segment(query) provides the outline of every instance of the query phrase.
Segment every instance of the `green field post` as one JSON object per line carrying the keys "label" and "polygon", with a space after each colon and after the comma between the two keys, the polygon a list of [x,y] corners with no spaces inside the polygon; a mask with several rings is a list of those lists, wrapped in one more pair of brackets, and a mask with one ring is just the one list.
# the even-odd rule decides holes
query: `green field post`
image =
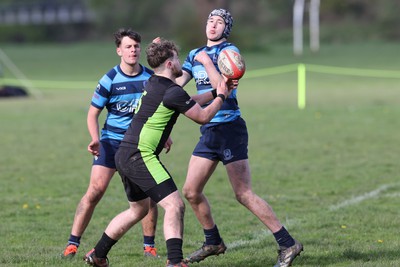
{"label": "green field post", "polygon": [[306,68],[304,64],[298,64],[298,108],[300,109],[304,109],[306,105]]}

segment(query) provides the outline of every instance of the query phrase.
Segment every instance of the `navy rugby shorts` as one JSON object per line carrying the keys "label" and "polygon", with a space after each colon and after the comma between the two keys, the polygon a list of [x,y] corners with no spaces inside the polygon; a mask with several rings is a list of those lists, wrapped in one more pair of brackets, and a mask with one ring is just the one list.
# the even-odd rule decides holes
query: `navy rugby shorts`
{"label": "navy rugby shorts", "polygon": [[195,156],[206,158],[212,160],[216,160],[220,161],[225,165],[239,160],[248,159],[248,134],[245,121],[240,116],[239,118],[231,122],[215,124],[207,124],[200,127],[201,137],[192,154]]}
{"label": "navy rugby shorts", "polygon": [[115,169],[116,169],[115,159],[114,159],[116,151],[117,151],[121,141],[112,139],[106,139],[104,140],[100,140],[100,155],[98,156],[94,156],[93,159],[93,165],[99,165],[110,168]]}

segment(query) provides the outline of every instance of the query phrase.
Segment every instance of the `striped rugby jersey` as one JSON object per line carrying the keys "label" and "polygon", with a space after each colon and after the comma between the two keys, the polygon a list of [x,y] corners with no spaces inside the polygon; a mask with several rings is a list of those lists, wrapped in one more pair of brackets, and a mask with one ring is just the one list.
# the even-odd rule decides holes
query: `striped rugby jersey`
{"label": "striped rugby jersey", "polygon": [[123,73],[119,65],[113,67],[113,68],[99,80],[98,84],[91,101],[91,105],[99,109],[106,108],[108,112],[101,133],[101,140],[108,139],[122,140],[125,132],[130,124],[136,107],[142,94],[144,85],[153,73],[153,71],[141,65],[141,72],[134,76],[129,76]]}
{"label": "striped rugby jersey", "polygon": [[[194,60],[195,56],[202,51],[206,51],[212,60],[217,70],[219,70],[217,62],[218,56],[221,51],[227,49],[231,49],[239,53],[239,49],[231,43],[223,42],[223,43],[210,47],[206,46],[191,50],[185,60],[182,66],[182,69],[189,73],[193,77],[195,81],[198,94],[201,94],[209,91],[213,89],[209,80],[207,72],[202,64]],[[226,100],[222,106],[215,116],[211,121],[211,123],[218,123],[229,122],[234,120],[238,118],[241,114],[237,99],[236,97],[237,93],[237,89],[234,89],[231,94]],[[209,103],[205,105],[206,107]]]}

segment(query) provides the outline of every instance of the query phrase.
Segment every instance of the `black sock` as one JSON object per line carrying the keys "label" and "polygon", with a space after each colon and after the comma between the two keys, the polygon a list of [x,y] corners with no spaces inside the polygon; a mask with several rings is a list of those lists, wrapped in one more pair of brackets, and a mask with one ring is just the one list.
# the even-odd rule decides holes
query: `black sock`
{"label": "black sock", "polygon": [[183,240],[178,238],[173,238],[166,240],[167,252],[167,257],[171,264],[176,264],[181,262],[183,258],[183,254],[182,249]]}
{"label": "black sock", "polygon": [[205,244],[208,245],[217,245],[221,244],[222,240],[220,236],[219,231],[217,227],[217,225],[216,225],[211,229],[203,229],[203,230],[205,237]]}
{"label": "black sock", "polygon": [[144,240],[143,242],[144,246],[149,246],[154,247],[155,245],[155,236],[143,236],[143,240]]}
{"label": "black sock", "polygon": [[81,237],[79,236],[75,236],[71,234],[69,240],[68,239],[68,244],[76,245],[78,248],[80,244],[80,241]]}
{"label": "black sock", "polygon": [[273,234],[277,242],[280,247],[285,247],[287,248],[293,246],[295,243],[294,239],[292,237],[285,228],[286,227],[282,227],[280,230],[274,233]]}
{"label": "black sock", "polygon": [[99,258],[106,258],[106,257],[108,253],[111,249],[114,244],[117,243],[118,240],[113,240],[105,233],[104,232],[101,238],[98,242],[95,247],[95,255]]}

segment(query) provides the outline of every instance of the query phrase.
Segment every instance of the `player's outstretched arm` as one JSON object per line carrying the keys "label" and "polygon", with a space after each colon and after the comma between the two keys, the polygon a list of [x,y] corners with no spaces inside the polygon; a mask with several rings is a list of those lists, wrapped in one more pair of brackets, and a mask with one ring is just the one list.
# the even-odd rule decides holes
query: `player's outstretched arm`
{"label": "player's outstretched arm", "polygon": [[[199,102],[183,114],[185,115],[185,116],[196,122],[200,124],[205,124],[211,121],[211,120],[215,115],[221,107],[227,96],[229,92],[228,88],[224,80],[221,80],[218,85],[217,88],[217,96],[214,100],[210,105],[203,109],[200,105]],[[208,94],[210,93],[205,93]]]}
{"label": "player's outstretched arm", "polygon": [[[202,94],[194,95],[192,97],[193,101],[194,100],[201,106],[205,104],[215,98],[218,94],[217,89],[215,89],[213,90]],[[228,95],[227,93],[226,97],[230,95],[231,91],[237,87],[237,80],[231,80],[224,76],[223,75],[223,80],[226,84],[228,91]]]}

